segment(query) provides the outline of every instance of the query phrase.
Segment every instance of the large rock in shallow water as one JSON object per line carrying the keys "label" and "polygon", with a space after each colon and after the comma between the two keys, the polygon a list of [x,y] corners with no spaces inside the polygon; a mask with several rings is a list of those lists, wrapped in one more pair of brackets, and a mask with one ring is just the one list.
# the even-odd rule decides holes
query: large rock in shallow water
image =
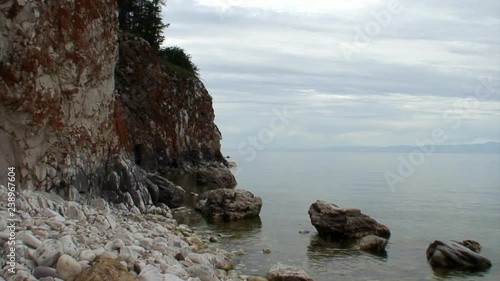
{"label": "large rock in shallow water", "polygon": [[259,215],[262,205],[262,199],[253,195],[251,192],[240,189],[235,190],[229,189],[220,189],[209,191],[203,194],[195,207],[198,210],[204,215],[214,219],[220,219],[228,221],[246,218],[255,217]]}
{"label": "large rock in shallow water", "polygon": [[271,281],[314,281],[304,270],[294,267],[278,263],[271,268],[266,278]]}
{"label": "large rock in shallow water", "polygon": [[479,270],[486,269],[492,266],[491,261],[484,257],[472,251],[468,248],[454,241],[445,242],[434,240],[428,247],[426,253],[428,263],[434,268],[458,269],[467,270]]}
{"label": "large rock in shallow water", "polygon": [[364,214],[358,209],[344,209],[340,208],[336,205],[320,200],[318,200],[310,206],[309,213],[312,225],[316,228],[320,236],[324,236],[333,239],[359,239],[368,235],[374,235],[386,238],[390,238],[390,231],[387,226],[379,223],[372,218]]}

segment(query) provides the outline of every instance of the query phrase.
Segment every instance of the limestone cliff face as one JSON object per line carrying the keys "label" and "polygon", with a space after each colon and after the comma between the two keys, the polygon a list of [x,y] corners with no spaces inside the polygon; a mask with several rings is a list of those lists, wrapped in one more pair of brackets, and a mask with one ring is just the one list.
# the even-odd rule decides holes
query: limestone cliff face
{"label": "limestone cliff face", "polygon": [[144,211],[147,205],[156,204],[173,194],[178,194],[177,190],[161,195],[171,185],[152,173],[158,173],[163,176],[173,172],[192,172],[206,175],[208,168],[223,172],[221,184],[227,187],[235,184],[234,178],[228,171],[220,150],[220,133],[213,122],[214,114],[210,96],[198,79],[181,79],[161,72],[155,56],[145,41],[129,38],[118,43],[116,0],[71,1],[15,0],[0,0],[0,174],[10,166],[17,167],[19,184],[23,188],[57,191],[75,200],[82,194],[93,196],[103,195],[116,202],[122,202],[130,207],[135,206]]}
{"label": "limestone cliff face", "polygon": [[116,78],[119,104],[126,120],[126,137],[135,157],[136,163],[148,170],[156,170],[163,174],[177,170],[189,170],[201,165],[215,162],[226,163],[220,151],[221,134],[214,122],[214,114],[211,97],[200,80],[196,78],[181,78],[174,74],[165,74],[161,70],[158,58],[147,42],[136,37],[123,35],[120,39],[119,50],[119,62],[116,69]]}
{"label": "limestone cliff face", "polygon": [[[23,187],[45,189],[85,182],[77,177],[88,177],[107,158],[110,151],[118,148],[115,135],[115,126],[112,118],[114,101],[114,69],[117,59],[117,37],[116,2],[108,0],[43,1],[39,0],[0,0],[0,170],[3,174],[7,166],[18,166],[18,176]],[[82,190],[88,187],[79,185]]]}

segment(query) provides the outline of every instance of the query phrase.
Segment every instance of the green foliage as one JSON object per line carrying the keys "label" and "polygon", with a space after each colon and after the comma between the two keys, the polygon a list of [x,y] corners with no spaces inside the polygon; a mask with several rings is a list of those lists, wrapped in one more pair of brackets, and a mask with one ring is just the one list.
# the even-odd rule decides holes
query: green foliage
{"label": "green foliage", "polygon": [[174,73],[180,75],[184,77],[198,77],[199,71],[198,67],[192,62],[190,55],[185,52],[182,48],[176,46],[172,47],[168,47],[164,48],[159,51],[160,56],[162,59],[162,70],[168,73]]}
{"label": "green foliage", "polygon": [[182,48],[178,47],[168,47],[160,50],[160,46],[165,38],[162,34],[162,30],[170,25],[162,23],[161,12],[161,6],[165,4],[165,0],[118,0],[119,16],[119,26],[121,31],[141,37],[147,41],[153,49],[159,52],[160,60],[160,64],[164,72],[178,75],[185,78],[197,77],[199,71],[196,65],[192,63],[190,55],[186,54]]}
{"label": "green foliage", "polygon": [[164,28],[169,26],[169,24],[163,24],[161,16],[161,6],[165,4],[162,0],[118,0],[119,16],[119,26],[122,31],[131,33],[143,38],[151,45],[153,49],[158,50],[164,39],[162,32]]}

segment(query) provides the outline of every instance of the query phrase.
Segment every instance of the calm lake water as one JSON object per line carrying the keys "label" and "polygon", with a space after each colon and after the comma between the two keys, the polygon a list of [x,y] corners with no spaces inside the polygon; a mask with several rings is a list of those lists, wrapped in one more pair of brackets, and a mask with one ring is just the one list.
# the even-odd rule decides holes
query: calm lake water
{"label": "calm lake water", "polygon": [[[301,267],[317,281],[354,280],[500,280],[500,154],[435,154],[428,157],[405,182],[397,185],[392,191],[384,177],[386,170],[397,174],[400,155],[408,160],[408,155],[396,153],[281,152],[260,152],[251,163],[237,154],[228,153],[239,165],[237,174],[238,188],[247,189],[263,199],[264,204],[259,219],[228,224],[208,224],[202,219],[195,220],[194,227],[201,232],[222,234],[218,247],[230,250],[242,249],[247,253],[238,259],[237,269],[246,274],[266,275],[271,265],[278,262]],[[319,198],[343,207],[357,208],[389,227],[392,233],[387,249],[387,256],[381,257],[343,246],[319,240],[308,216],[308,207]],[[426,262],[425,252],[429,242],[436,240],[456,240],[473,239],[479,241],[483,247],[481,254],[490,259],[494,265],[489,271],[477,273],[434,272]],[[262,254],[262,248],[271,248],[272,254]],[[299,230],[309,230],[310,234],[300,234]]]}

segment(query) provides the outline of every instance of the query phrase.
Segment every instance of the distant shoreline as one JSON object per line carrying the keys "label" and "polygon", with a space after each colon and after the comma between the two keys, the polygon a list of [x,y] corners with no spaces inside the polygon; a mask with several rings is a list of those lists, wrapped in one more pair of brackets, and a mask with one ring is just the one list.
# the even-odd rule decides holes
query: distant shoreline
{"label": "distant shoreline", "polygon": [[483,153],[487,154],[496,153],[500,153],[500,142],[487,142],[489,143],[475,144],[447,145],[429,145],[418,146],[402,145],[396,146],[374,147],[367,146],[359,147],[349,146],[351,147],[331,147],[327,148],[319,149],[319,151],[337,151],[360,152],[397,152],[402,153],[406,152],[421,151],[427,153]]}
{"label": "distant shoreline", "polygon": [[[440,145],[412,146],[408,145],[388,146],[379,147],[375,146],[338,146],[319,148],[312,149],[310,148],[298,148],[294,149],[276,148],[268,148],[261,151],[290,152],[366,152],[389,153],[410,153],[416,151],[420,151],[426,153],[457,154],[500,154],[500,142],[488,142],[490,143],[474,144],[450,145]],[[229,151],[234,152],[232,149],[226,149]]]}

